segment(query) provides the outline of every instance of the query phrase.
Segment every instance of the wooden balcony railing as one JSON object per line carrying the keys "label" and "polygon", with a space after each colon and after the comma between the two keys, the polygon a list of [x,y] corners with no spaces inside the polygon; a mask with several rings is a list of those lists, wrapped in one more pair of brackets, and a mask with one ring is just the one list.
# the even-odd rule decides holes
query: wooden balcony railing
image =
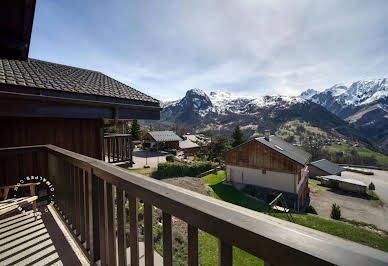
{"label": "wooden balcony railing", "polygon": [[[16,156],[17,155],[37,152],[46,154],[48,177],[55,186],[55,206],[83,247],[91,262],[100,261],[101,265],[139,265],[137,200],[144,201],[145,265],[153,265],[153,238],[152,227],[153,205],[163,211],[163,265],[172,265],[172,238],[171,217],[174,216],[188,223],[188,265],[198,265],[198,229],[202,230],[219,238],[219,265],[232,265],[232,247],[236,246],[264,260],[267,265],[387,265],[388,254],[368,247],[256,212],[193,192],[147,177],[128,171],[101,161],[50,145],[32,147],[0,149],[0,158],[8,154],[17,160],[22,160],[28,156]],[[130,262],[126,260],[126,218],[125,205],[127,199],[129,203],[129,230]],[[15,164],[23,165],[24,161]]]}
{"label": "wooden balcony railing", "polygon": [[103,146],[104,152],[103,152],[106,159],[109,163],[128,162],[132,163],[132,139],[130,134],[109,134],[104,136],[104,144]]}

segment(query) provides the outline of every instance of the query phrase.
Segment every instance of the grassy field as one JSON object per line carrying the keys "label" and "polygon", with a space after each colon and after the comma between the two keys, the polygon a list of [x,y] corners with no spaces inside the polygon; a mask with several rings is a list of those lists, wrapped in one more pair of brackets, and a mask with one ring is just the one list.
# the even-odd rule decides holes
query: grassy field
{"label": "grassy field", "polygon": [[309,181],[309,186],[312,187],[324,190],[330,190],[330,188],[325,186],[321,185],[321,181],[320,181],[313,179],[310,178]]}
{"label": "grassy field", "polygon": [[[199,265],[218,265],[218,239],[212,235],[202,232],[199,237]],[[233,247],[233,265],[255,265],[259,266],[264,265],[262,260],[236,247]]]}
{"label": "grassy field", "polygon": [[[314,215],[298,214],[293,214],[293,218],[297,224],[330,234],[336,236],[368,246],[388,252],[388,237],[364,228],[353,225],[346,223],[322,218],[318,216]],[[270,215],[284,220],[288,220],[284,213],[271,213]]]}
{"label": "grassy field", "polygon": [[307,138],[308,136],[315,135],[320,136],[325,138],[328,136],[326,132],[316,127],[311,126],[310,124],[306,122],[302,122],[298,120],[294,120],[286,123],[276,131],[275,135],[290,142],[300,143],[303,138]]}
{"label": "grassy field", "polygon": [[243,206],[250,209],[257,211],[268,211],[268,205],[264,202],[256,199],[246,194],[239,191],[235,188],[233,186],[227,185],[221,183],[225,177],[225,171],[218,171],[217,175],[213,174],[201,178],[209,187],[209,194],[213,197],[236,205]]}
{"label": "grassy field", "polygon": [[[315,215],[299,214],[293,214],[294,220],[298,224],[349,240],[388,252],[388,237],[377,232],[365,229],[361,227],[346,223],[325,219]],[[220,171],[215,175],[209,175],[202,178],[203,181],[211,187],[210,195],[215,198],[257,211],[265,212],[267,204],[264,202],[252,198],[230,186],[224,185],[220,183],[224,178],[224,171]],[[265,213],[284,220],[289,220],[284,213]],[[321,186],[314,180],[310,185],[326,189],[326,187]]]}
{"label": "grassy field", "polygon": [[358,156],[366,158],[367,157],[375,157],[377,161],[378,164],[384,167],[388,167],[388,156],[386,156],[380,153],[376,152],[364,147],[353,147],[353,145],[347,144],[346,143],[339,145],[337,144],[333,144],[324,148],[331,154],[334,154],[341,151],[345,152],[345,157],[350,155],[353,149],[357,154]]}

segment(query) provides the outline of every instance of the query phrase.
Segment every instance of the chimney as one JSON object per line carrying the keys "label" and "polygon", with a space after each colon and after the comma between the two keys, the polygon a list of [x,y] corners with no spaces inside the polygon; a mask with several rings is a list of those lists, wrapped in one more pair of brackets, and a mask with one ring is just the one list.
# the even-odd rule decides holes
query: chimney
{"label": "chimney", "polygon": [[270,130],[265,130],[265,135],[264,136],[265,140],[270,141]]}

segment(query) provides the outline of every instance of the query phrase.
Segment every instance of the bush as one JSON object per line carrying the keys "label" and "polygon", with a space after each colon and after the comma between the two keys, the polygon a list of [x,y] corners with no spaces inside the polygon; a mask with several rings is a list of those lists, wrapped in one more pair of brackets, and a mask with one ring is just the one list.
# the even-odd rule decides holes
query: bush
{"label": "bush", "polygon": [[334,203],[332,206],[331,215],[330,215],[332,219],[334,219],[339,220],[341,217],[341,211],[340,206]]}
{"label": "bush", "polygon": [[175,156],[172,154],[168,154],[166,157],[166,161],[169,162],[174,162],[174,160]]}
{"label": "bush", "polygon": [[116,127],[112,126],[110,127],[104,128],[104,133],[115,134],[119,133],[118,132],[118,129]]}
{"label": "bush", "polygon": [[176,156],[177,154],[177,150],[173,149],[172,150],[168,150],[168,153],[173,155]]}
{"label": "bush", "polygon": [[213,168],[213,163],[209,162],[196,162],[191,164],[187,164],[179,162],[167,162],[165,163],[159,163],[157,173],[159,177],[174,177],[189,176],[194,177],[200,174]]}
{"label": "bush", "polygon": [[317,214],[318,214],[315,208],[311,205],[309,205],[306,209],[306,213]]}

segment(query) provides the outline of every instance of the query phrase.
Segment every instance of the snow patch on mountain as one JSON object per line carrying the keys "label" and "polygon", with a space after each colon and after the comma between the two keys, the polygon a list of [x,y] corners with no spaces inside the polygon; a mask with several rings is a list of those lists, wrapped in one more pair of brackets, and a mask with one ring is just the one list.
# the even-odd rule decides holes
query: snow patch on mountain
{"label": "snow patch on mountain", "polygon": [[317,90],[311,89],[307,89],[307,90],[303,92],[298,96],[301,98],[308,100],[316,94],[319,93]]}
{"label": "snow patch on mountain", "polygon": [[279,105],[280,107],[284,107],[305,101],[305,100],[298,97],[282,96],[242,96],[219,90],[213,91],[208,95],[202,89],[192,89],[187,92],[185,97],[179,100],[168,101],[162,102],[162,107],[165,108],[171,106],[182,105],[180,106],[190,104],[191,108],[198,113],[202,118],[211,112],[219,114],[232,113],[239,114],[257,112],[259,108],[264,108]]}

